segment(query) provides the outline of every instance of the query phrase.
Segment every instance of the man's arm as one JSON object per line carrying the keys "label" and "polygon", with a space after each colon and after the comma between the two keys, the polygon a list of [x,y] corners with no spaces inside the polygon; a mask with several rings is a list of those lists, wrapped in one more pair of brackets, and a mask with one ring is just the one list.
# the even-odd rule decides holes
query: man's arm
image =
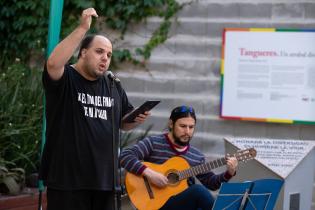
{"label": "man's arm", "polygon": [[141,161],[145,159],[147,157],[149,157],[153,149],[152,146],[152,142],[150,141],[150,137],[148,137],[143,140],[132,146],[123,150],[120,155],[120,165],[128,171],[137,175],[139,175],[146,176],[150,182],[157,186],[161,188],[166,186],[168,182],[168,181],[167,177],[162,174],[151,169],[144,165]]}
{"label": "man's arm", "polygon": [[53,80],[57,80],[61,78],[64,72],[64,66],[69,60],[84,37],[86,33],[90,28],[90,27],[92,20],[92,16],[97,17],[99,17],[98,16],[94,8],[89,8],[87,9],[86,9],[82,12],[80,25],[70,34],[63,40],[57,45],[49,57],[47,61],[47,70],[49,75]]}

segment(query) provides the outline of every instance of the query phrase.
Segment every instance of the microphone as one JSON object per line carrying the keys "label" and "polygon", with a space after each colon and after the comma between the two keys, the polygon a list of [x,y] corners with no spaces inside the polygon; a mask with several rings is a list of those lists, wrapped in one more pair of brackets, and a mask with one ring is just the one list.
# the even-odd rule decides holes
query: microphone
{"label": "microphone", "polygon": [[118,83],[120,83],[120,80],[116,77],[115,73],[114,75],[111,71],[106,71],[106,74],[109,79]]}

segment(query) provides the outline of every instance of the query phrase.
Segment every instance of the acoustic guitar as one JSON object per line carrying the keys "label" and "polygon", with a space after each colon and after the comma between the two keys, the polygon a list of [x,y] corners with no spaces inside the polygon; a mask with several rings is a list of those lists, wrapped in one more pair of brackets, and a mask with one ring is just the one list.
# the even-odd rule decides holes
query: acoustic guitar
{"label": "acoustic guitar", "polygon": [[[216,160],[192,167],[191,168],[189,164],[184,158],[180,157],[173,157],[168,160],[162,164],[156,164],[148,162],[143,162],[143,164],[152,169],[165,175],[168,179],[168,185],[164,188],[158,188],[148,181],[146,177],[133,174],[134,173],[127,172],[125,181],[126,185],[127,192],[130,199],[134,206],[139,210],[156,210],[162,207],[170,197],[175,195],[183,191],[188,188],[187,179],[196,175],[201,174],[207,173],[213,169],[226,165],[226,157],[222,158]],[[233,155],[229,155],[229,157],[235,157],[239,162],[243,162],[252,159],[256,156],[256,151],[253,147],[249,149],[241,150],[237,152]]]}

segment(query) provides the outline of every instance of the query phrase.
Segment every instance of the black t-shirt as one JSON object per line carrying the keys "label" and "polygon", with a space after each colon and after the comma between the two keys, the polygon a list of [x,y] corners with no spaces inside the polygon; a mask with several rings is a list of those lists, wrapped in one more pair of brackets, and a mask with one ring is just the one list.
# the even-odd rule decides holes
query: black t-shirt
{"label": "black t-shirt", "polygon": [[[119,135],[119,126],[121,122],[121,117],[133,109],[132,105],[129,102],[125,92],[120,85],[115,83],[112,89],[109,81],[102,77],[95,81],[90,81],[81,76],[72,66],[66,64],[64,73],[61,79],[56,81],[51,80],[45,68],[43,75],[43,82],[46,98],[46,117],[47,121],[46,138],[46,142],[43,153],[40,172],[40,176],[47,186],[52,188],[64,190],[86,189],[103,190],[111,190],[113,185],[113,162],[112,141],[112,113],[111,109],[114,108],[115,118],[115,138],[118,139]],[[109,96],[112,91],[112,97]]]}

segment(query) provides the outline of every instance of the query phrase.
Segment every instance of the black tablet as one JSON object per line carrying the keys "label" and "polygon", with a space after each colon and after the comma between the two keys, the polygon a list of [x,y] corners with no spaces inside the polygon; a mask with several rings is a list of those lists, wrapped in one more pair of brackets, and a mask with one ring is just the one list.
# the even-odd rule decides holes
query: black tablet
{"label": "black tablet", "polygon": [[160,103],[160,100],[147,100],[149,101],[145,101],[142,105],[135,109],[126,116],[123,120],[124,123],[130,123],[134,122],[134,120],[139,114],[143,114],[145,112],[150,110],[154,107],[159,103]]}

